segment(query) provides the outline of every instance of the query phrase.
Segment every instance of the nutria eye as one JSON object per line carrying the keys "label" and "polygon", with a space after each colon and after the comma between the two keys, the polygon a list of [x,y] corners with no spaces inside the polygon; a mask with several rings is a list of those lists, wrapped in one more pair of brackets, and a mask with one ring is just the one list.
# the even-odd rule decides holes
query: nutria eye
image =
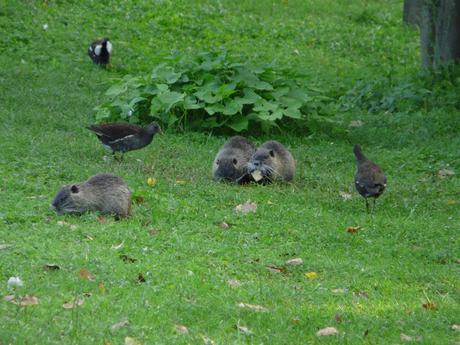
{"label": "nutria eye", "polygon": [[269,153],[271,157],[274,157],[274,151],[272,150],[270,150]]}
{"label": "nutria eye", "polygon": [[220,160],[217,160],[216,163],[218,166],[220,164]]}
{"label": "nutria eye", "polygon": [[235,157],[233,160],[233,164],[236,165],[237,164],[237,160]]}
{"label": "nutria eye", "polygon": [[71,192],[74,193],[78,193],[78,191],[79,191],[77,186],[76,185],[72,185],[71,188]]}

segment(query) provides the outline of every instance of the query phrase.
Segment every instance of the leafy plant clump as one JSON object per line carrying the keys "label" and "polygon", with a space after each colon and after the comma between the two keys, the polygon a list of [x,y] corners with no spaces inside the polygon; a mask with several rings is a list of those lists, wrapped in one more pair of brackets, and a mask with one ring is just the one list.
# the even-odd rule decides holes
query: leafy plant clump
{"label": "leafy plant clump", "polygon": [[119,80],[107,90],[106,95],[110,97],[110,101],[97,107],[96,120],[101,121],[121,120],[136,123],[146,123],[154,119],[158,121],[164,126],[184,130],[223,130],[239,132],[254,130],[260,130],[267,132],[274,127],[298,125],[305,122],[307,114],[316,115],[328,99],[317,90],[302,88],[298,80],[300,76],[288,71],[278,69],[272,64],[255,66],[247,62],[238,62],[231,59],[224,53],[203,53],[189,61],[184,59],[171,61],[157,65],[149,75],[139,76],[128,75]]}

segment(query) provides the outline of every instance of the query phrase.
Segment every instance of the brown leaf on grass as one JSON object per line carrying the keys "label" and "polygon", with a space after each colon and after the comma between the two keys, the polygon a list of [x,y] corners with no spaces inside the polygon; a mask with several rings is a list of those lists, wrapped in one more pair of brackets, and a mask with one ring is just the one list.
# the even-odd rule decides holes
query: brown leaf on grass
{"label": "brown leaf on grass", "polygon": [[73,309],[84,304],[84,299],[78,297],[70,301],[63,304],[62,307],[65,309]]}
{"label": "brown leaf on grass", "polygon": [[460,331],[460,325],[455,324],[454,323],[451,327],[452,330],[456,331]]}
{"label": "brown leaf on grass", "polygon": [[119,329],[128,325],[129,325],[129,321],[126,319],[123,320],[112,325],[111,328],[112,331],[115,331]]}
{"label": "brown leaf on grass", "polygon": [[187,327],[183,325],[175,325],[175,328],[176,332],[183,334],[188,334],[189,332]]}
{"label": "brown leaf on grass", "polygon": [[53,271],[60,270],[60,266],[56,264],[52,263],[46,263],[43,265],[43,269],[46,271]]}
{"label": "brown leaf on grass", "polygon": [[94,275],[89,271],[85,268],[81,268],[79,272],[79,274],[82,279],[87,279],[85,280],[94,281],[95,279],[95,275]]}
{"label": "brown leaf on grass", "polygon": [[119,256],[121,257],[120,258],[125,262],[129,263],[133,263],[137,262],[137,259],[127,256],[129,255],[123,254]]}
{"label": "brown leaf on grass", "polygon": [[124,345],[142,345],[142,343],[134,338],[128,336],[126,337],[125,337],[124,341]]}
{"label": "brown leaf on grass", "polygon": [[455,175],[455,173],[454,171],[450,169],[445,168],[438,171],[438,177],[440,178],[444,178]]}
{"label": "brown leaf on grass", "polygon": [[178,179],[176,179],[175,183],[178,185],[184,185],[188,182],[186,180]]}
{"label": "brown leaf on grass", "polygon": [[427,310],[436,310],[437,308],[437,307],[434,303],[430,302],[429,302],[422,304],[422,308],[423,308]]}
{"label": "brown leaf on grass", "polygon": [[344,191],[339,191],[340,198],[341,197],[343,198],[341,199],[348,200],[352,198],[352,194]]}
{"label": "brown leaf on grass", "polygon": [[294,266],[298,266],[303,264],[303,260],[300,258],[294,258],[289,260],[288,260],[284,263],[287,265]]}
{"label": "brown leaf on grass", "polygon": [[137,278],[137,282],[139,283],[143,283],[147,281],[146,280],[143,274],[141,273],[139,273]]}
{"label": "brown leaf on grass", "polygon": [[239,213],[245,214],[250,213],[250,212],[255,213],[257,209],[257,205],[255,202],[251,202],[249,199],[246,203],[237,205],[235,208],[235,211]]}
{"label": "brown leaf on grass", "polygon": [[21,299],[20,304],[22,306],[36,305],[39,304],[39,299],[36,297],[34,296],[26,295]]}
{"label": "brown leaf on grass", "polygon": [[239,280],[233,279],[229,279],[227,282],[228,285],[233,288],[237,288],[241,286],[241,282]]}
{"label": "brown leaf on grass", "polygon": [[241,325],[239,323],[236,325],[236,329],[240,332],[246,335],[252,335],[253,333],[248,327]]}
{"label": "brown leaf on grass", "polygon": [[348,226],[346,230],[349,233],[354,234],[358,232],[358,229],[359,231],[361,227],[359,226]]}
{"label": "brown leaf on grass", "polygon": [[140,205],[144,203],[145,202],[145,198],[142,196],[134,196],[132,199],[134,203]]}
{"label": "brown leaf on grass", "polygon": [[154,236],[158,235],[159,231],[158,229],[153,228],[149,230],[149,234],[150,236]]}
{"label": "brown leaf on grass", "polygon": [[354,293],[353,291],[353,295],[356,297],[361,298],[369,298],[369,296],[367,292],[365,291],[356,291]]}
{"label": "brown leaf on grass", "polygon": [[205,335],[201,335],[201,337],[205,345],[214,345],[216,344],[212,339]]}
{"label": "brown leaf on grass", "polygon": [[337,335],[338,333],[337,329],[333,327],[325,327],[327,328],[320,329],[316,334],[316,336],[326,336]]}
{"label": "brown leaf on grass", "polygon": [[415,337],[407,335],[403,333],[401,333],[400,336],[400,340],[402,341],[411,342],[415,341],[419,342],[423,340],[424,339],[420,336],[417,336]]}
{"label": "brown leaf on grass", "polygon": [[270,272],[275,273],[282,273],[287,271],[288,270],[284,267],[268,266],[267,267],[267,268]]}
{"label": "brown leaf on grass", "polygon": [[105,294],[106,290],[105,286],[103,282],[100,282],[98,285],[98,287],[99,291],[103,294]]}
{"label": "brown leaf on grass", "polygon": [[354,120],[349,123],[349,128],[358,128],[362,126],[363,126],[364,122],[360,120]]}
{"label": "brown leaf on grass", "polygon": [[268,310],[267,308],[260,305],[256,305],[240,302],[238,305],[238,307],[246,309],[249,309],[258,312],[268,312]]}
{"label": "brown leaf on grass", "polygon": [[218,223],[217,226],[223,229],[225,229],[225,230],[230,228],[232,226],[225,222],[221,222],[223,223]]}
{"label": "brown leaf on grass", "polygon": [[107,218],[102,215],[98,215],[96,218],[99,223],[102,224],[106,224],[111,223]]}

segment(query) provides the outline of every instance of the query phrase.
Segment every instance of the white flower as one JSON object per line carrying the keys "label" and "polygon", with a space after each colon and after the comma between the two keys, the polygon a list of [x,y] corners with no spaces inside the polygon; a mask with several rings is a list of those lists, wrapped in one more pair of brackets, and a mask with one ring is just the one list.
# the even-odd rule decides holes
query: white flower
{"label": "white flower", "polygon": [[23,285],[23,284],[22,280],[18,277],[10,277],[7,283],[9,287],[22,287]]}
{"label": "white flower", "polygon": [[47,30],[48,28],[48,23],[47,25],[46,23],[42,26],[44,30]]}

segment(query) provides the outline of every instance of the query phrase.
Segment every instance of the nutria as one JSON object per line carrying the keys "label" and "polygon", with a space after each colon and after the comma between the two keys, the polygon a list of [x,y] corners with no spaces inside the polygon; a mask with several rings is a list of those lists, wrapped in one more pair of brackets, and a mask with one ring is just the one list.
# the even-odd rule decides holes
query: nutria
{"label": "nutria", "polygon": [[385,191],[387,180],[381,168],[376,164],[367,158],[363,153],[360,145],[355,145],[353,149],[357,162],[357,171],[355,177],[355,186],[357,190],[365,199],[367,212],[369,212],[369,207],[368,198],[373,197],[373,210],[375,207],[376,199]]}
{"label": "nutria", "polygon": [[269,183],[276,180],[287,181],[293,180],[295,172],[295,161],[292,155],[286,147],[277,141],[268,141],[259,147],[250,160],[247,165],[247,173],[237,181],[241,184],[253,181],[260,183]]}
{"label": "nutria", "polygon": [[131,192],[122,179],[114,175],[108,174],[98,174],[81,183],[73,184],[62,187],[53,200],[52,207],[58,214],[69,213],[82,213],[86,211],[99,211],[103,213],[108,213],[116,215],[118,217],[125,217],[129,215],[131,199]]}
{"label": "nutria", "polygon": [[255,151],[255,146],[245,138],[241,136],[233,136],[221,147],[214,160],[212,170],[214,179],[217,181],[225,181],[236,182],[238,178],[245,174],[246,167],[249,160]]}

